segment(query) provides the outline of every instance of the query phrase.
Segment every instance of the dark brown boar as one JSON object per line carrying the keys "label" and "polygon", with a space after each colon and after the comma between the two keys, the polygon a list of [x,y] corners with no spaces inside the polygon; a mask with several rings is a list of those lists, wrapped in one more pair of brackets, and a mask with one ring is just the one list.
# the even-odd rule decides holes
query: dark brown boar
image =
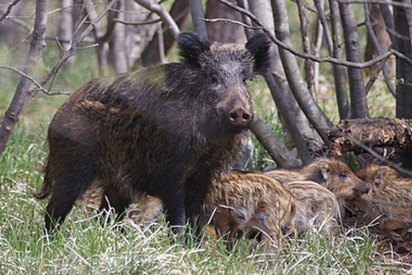
{"label": "dark brown boar", "polygon": [[48,131],[49,155],[42,189],[35,195],[41,199],[51,195],[46,211],[46,229],[49,231],[63,222],[76,200],[95,179],[103,183],[104,196],[100,207],[101,211],[114,208],[120,219],[133,197],[142,193],[158,197],[162,200],[166,213],[166,218],[175,233],[179,233],[186,220],[198,212],[211,181],[219,177],[220,173],[227,170],[239,151],[241,142],[247,135],[247,128],[253,117],[253,108],[246,81],[253,78],[255,74],[263,72],[268,66],[268,55],[271,42],[265,34],[261,33],[250,39],[244,47],[234,44],[211,44],[192,33],[181,33],[177,40],[183,61],[145,69],[119,76],[112,82],[108,80],[93,80],[86,84],[70,97],[54,116]]}

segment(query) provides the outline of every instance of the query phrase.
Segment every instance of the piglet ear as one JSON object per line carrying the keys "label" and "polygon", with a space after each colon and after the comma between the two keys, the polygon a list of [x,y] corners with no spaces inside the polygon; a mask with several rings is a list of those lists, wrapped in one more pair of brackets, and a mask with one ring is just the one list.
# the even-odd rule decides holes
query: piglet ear
{"label": "piglet ear", "polygon": [[270,47],[272,43],[268,36],[264,33],[259,33],[255,35],[246,43],[245,48],[251,52],[254,58],[254,72],[262,74],[266,72],[270,65]]}
{"label": "piglet ear", "polygon": [[326,161],[324,160],[320,160],[319,162],[319,166],[322,177],[324,181],[328,181],[329,178],[331,173],[332,168],[330,164]]}
{"label": "piglet ear", "polygon": [[183,57],[184,61],[195,66],[200,67],[199,56],[202,54],[210,51],[210,42],[206,40],[200,38],[196,33],[188,32],[183,32],[178,35],[177,40],[178,46],[180,50],[179,54]]}
{"label": "piglet ear", "polygon": [[385,178],[389,172],[390,167],[382,166],[375,172],[374,179],[374,183],[376,187],[378,187],[385,183]]}

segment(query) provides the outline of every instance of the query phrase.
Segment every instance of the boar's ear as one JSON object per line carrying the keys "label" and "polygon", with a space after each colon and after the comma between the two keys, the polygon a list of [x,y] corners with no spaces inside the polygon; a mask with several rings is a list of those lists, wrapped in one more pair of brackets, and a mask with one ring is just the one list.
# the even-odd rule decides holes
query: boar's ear
{"label": "boar's ear", "polygon": [[325,160],[321,160],[320,162],[319,160],[319,167],[323,180],[326,181],[328,180],[332,169],[330,164],[329,162]]}
{"label": "boar's ear", "polygon": [[254,58],[254,72],[262,74],[266,72],[270,65],[270,47],[272,43],[268,36],[264,33],[259,33],[255,35],[246,43],[245,48],[251,52]]}
{"label": "boar's ear", "polygon": [[385,180],[384,180],[388,173],[390,168],[388,167],[383,166],[379,168],[378,168],[375,173],[374,178],[373,178],[375,186],[378,187],[384,184]]}
{"label": "boar's ear", "polygon": [[178,46],[180,50],[179,54],[180,54],[187,63],[200,67],[199,56],[203,53],[210,51],[210,42],[206,40],[200,38],[196,33],[188,32],[183,32],[178,35],[177,40]]}

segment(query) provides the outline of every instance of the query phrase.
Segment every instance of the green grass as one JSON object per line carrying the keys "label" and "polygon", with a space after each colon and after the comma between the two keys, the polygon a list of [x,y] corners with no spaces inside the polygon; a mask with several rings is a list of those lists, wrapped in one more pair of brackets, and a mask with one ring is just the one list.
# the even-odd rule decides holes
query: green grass
{"label": "green grass", "polygon": [[[7,149],[0,159],[0,274],[87,273],[156,273],[200,273],[245,274],[256,273],[285,274],[352,274],[377,272],[382,273],[401,273],[405,267],[395,262],[396,258],[381,255],[381,245],[369,232],[368,228],[352,229],[342,229],[342,233],[334,237],[328,236],[321,236],[313,232],[294,240],[284,242],[280,249],[268,249],[246,240],[241,240],[232,251],[227,251],[223,240],[207,237],[199,241],[189,240],[187,248],[181,247],[180,242],[173,239],[164,221],[145,228],[136,227],[129,219],[120,225],[110,224],[104,227],[94,218],[95,214],[82,205],[77,205],[70,214],[59,232],[52,239],[44,235],[44,220],[43,215],[46,201],[36,201],[29,191],[40,187],[42,183],[42,169],[47,156],[47,145],[45,141],[47,126],[53,114],[68,96],[48,96],[38,92],[36,97],[28,102]],[[95,60],[90,61],[90,52],[84,51],[77,54],[72,68],[68,67],[62,70],[56,78],[52,87],[51,92],[73,92],[77,87],[96,76]],[[251,86],[257,112],[281,138],[281,126],[277,119],[276,110],[266,86],[259,80]],[[382,85],[371,91],[368,97],[372,116],[380,115],[393,116],[393,98],[386,93],[381,93],[379,89],[385,90]],[[5,110],[8,106],[15,89],[18,78],[15,74],[0,70],[0,110]],[[335,99],[331,93],[332,87],[327,87],[319,96],[320,104],[334,122],[338,122]],[[255,139],[256,151],[254,165],[259,169],[274,163]],[[59,55],[49,55],[44,64],[53,64]],[[1,64],[6,65],[12,61],[3,58]],[[386,102],[383,115],[380,102]],[[9,56],[0,49],[0,57]],[[41,65],[42,71],[49,68],[45,65]],[[322,84],[333,82],[329,79]]]}
{"label": "green grass", "polygon": [[42,126],[31,130],[22,123],[19,124],[5,153],[1,159],[0,174],[1,183],[0,188],[1,199],[0,204],[0,273],[22,274],[53,273],[126,273],[130,274],[143,273],[222,273],[227,274],[238,273],[305,274],[353,274],[377,271],[400,272],[402,266],[382,261],[381,255],[377,254],[379,243],[372,238],[367,228],[345,231],[335,237],[319,235],[313,232],[294,240],[284,242],[280,249],[268,249],[247,240],[241,240],[232,251],[227,251],[222,240],[206,237],[198,242],[189,239],[187,247],[183,248],[178,240],[174,241],[164,221],[141,229],[127,219],[120,225],[110,223],[104,227],[95,219],[94,213],[82,205],[77,205],[70,214],[58,233],[52,239],[44,235],[43,213],[46,201],[36,201],[29,192],[42,184],[42,167],[47,154],[45,138],[45,121]]}

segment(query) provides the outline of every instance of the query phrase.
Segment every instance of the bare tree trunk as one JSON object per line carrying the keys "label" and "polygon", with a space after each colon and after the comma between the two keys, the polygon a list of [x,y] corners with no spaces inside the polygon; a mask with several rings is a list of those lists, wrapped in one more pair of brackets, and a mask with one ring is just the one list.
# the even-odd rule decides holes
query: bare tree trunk
{"label": "bare tree trunk", "polygon": [[[401,59],[397,57],[396,62],[396,117],[401,118],[408,119],[412,118],[412,66]],[[396,35],[394,35],[395,49],[402,53],[407,57],[412,58],[412,40],[410,27],[412,20],[410,10],[407,8],[398,6],[394,6],[394,23]],[[397,160],[402,163],[404,167],[412,170],[412,150],[398,149],[396,152]],[[410,4],[410,1],[395,1]]]}
{"label": "bare tree trunk", "polygon": [[128,45],[126,42],[127,33],[126,32],[126,25],[122,24],[118,24],[114,21],[115,19],[125,21],[125,6],[126,8],[125,0],[119,0],[116,6],[116,11],[110,11],[108,15],[109,19],[109,28],[114,28],[110,37],[109,44],[108,61],[112,68],[118,73],[125,73],[129,71],[129,65],[127,56],[128,50]]}
{"label": "bare tree trunk", "polygon": [[[72,38],[73,40],[73,19],[72,15],[73,5],[73,0],[61,0],[61,5],[60,3],[61,11],[61,17],[59,23],[59,35],[60,41],[63,51],[66,51],[70,49]],[[73,63],[74,59],[73,58],[69,60],[68,60],[67,64],[70,65]]]}
{"label": "bare tree trunk", "polygon": [[[327,40],[329,55],[335,58],[343,60],[343,51],[341,45],[343,44],[342,37],[343,37],[341,28],[342,29],[338,3],[336,0],[329,0],[330,9],[331,15],[331,26],[332,38],[328,38],[330,37],[327,25],[325,19],[321,19]],[[346,82],[346,72],[345,67],[336,64],[332,64],[332,70],[333,74],[338,108],[339,114],[341,119],[346,119],[350,117],[350,108],[348,98],[348,94]]]}
{"label": "bare tree trunk", "polygon": [[126,44],[128,61],[129,67],[134,67],[136,63],[142,56],[143,51],[147,50],[147,47],[158,29],[158,24],[161,24],[156,14],[147,10],[132,0],[126,0],[126,11],[128,11],[125,15],[125,21],[131,23],[126,25],[126,35],[127,33],[125,44]]}
{"label": "bare tree trunk", "polygon": [[[361,63],[358,38],[357,28],[357,24],[355,16],[350,4],[339,3],[340,13],[342,21],[343,28],[345,40],[345,46],[346,50],[347,60],[354,62]],[[348,67],[348,74],[350,91],[351,107],[351,114],[352,118],[361,118],[369,116],[364,85],[363,80],[362,71],[363,70],[351,67]]]}
{"label": "bare tree trunk", "polygon": [[[365,60],[371,60],[375,55],[380,55],[384,52],[382,51],[386,51],[392,46],[392,42],[388,33],[385,26],[381,11],[378,4],[369,3],[365,3],[364,6],[365,14],[369,16],[365,16],[365,23],[367,30],[368,35],[366,48],[365,53]],[[366,86],[366,95],[369,89],[377,78],[377,76],[381,70],[385,80],[385,81],[390,92],[394,95],[396,94],[395,88],[392,84],[391,79],[394,75],[394,57],[391,57],[387,60],[379,63],[372,67],[372,75]],[[389,68],[393,70],[389,71]]]}
{"label": "bare tree trunk", "polygon": [[[308,53],[306,54],[311,54],[311,42],[309,36],[309,32],[308,21],[306,17],[305,9],[304,4],[302,0],[297,0],[299,18],[300,20],[301,35],[303,52]],[[312,96],[316,101],[316,93],[314,79],[314,72],[313,61],[306,59],[304,62],[304,67],[305,79],[307,84],[306,87]]]}
{"label": "bare tree trunk", "polygon": [[[306,87],[299,70],[296,59],[292,54],[284,49],[279,49],[280,55],[285,72],[287,78],[292,91],[301,108],[322,139],[325,143],[329,142],[326,136],[325,131],[333,125],[316,103]],[[284,43],[291,46],[288,21],[289,22],[288,16],[285,4],[282,0],[271,0],[272,8],[274,13],[276,36]]]}
{"label": "bare tree trunk", "polygon": [[[229,23],[219,21],[217,22],[206,22],[206,26],[209,40],[224,43],[233,43],[244,44],[246,41],[246,39],[243,27],[237,24]],[[241,15],[230,8],[222,4],[217,0],[208,0],[206,8],[205,17],[208,19],[214,19],[219,18],[230,19],[238,21],[241,21]]]}
{"label": "bare tree trunk", "polygon": [[207,32],[206,25],[204,19],[204,17],[203,4],[201,0],[191,0],[191,6],[190,4],[191,9],[192,21],[195,32],[202,38],[207,39]]}
{"label": "bare tree trunk", "polygon": [[[159,46],[159,39],[158,34],[155,34],[150,42],[141,55],[141,65],[146,66],[158,64],[161,60],[160,61]],[[175,21],[179,28],[182,28],[187,20],[189,14],[190,8],[190,0],[176,0],[173,4],[171,8],[170,13],[172,17]],[[165,28],[165,23],[162,23],[162,30],[164,30],[163,34],[164,50],[166,55],[172,47],[175,39],[170,29]],[[135,62],[134,68],[139,67],[139,62]]]}
{"label": "bare tree trunk", "polygon": [[[10,105],[1,122],[0,131],[0,155],[3,154],[12,133],[15,127],[25,103],[30,98],[35,94],[35,90],[31,89],[32,85],[23,75],[20,79],[13,98]],[[44,37],[46,29],[48,8],[48,0],[37,0],[36,5],[34,29],[26,62],[23,72],[26,74],[30,74],[33,70],[36,63],[40,59],[44,45]]]}
{"label": "bare tree trunk", "polygon": [[[305,143],[303,139],[302,135],[309,140],[317,140],[319,137],[310,126],[308,120],[298,104],[291,91],[286,79],[279,53],[277,45],[273,44],[271,48],[272,54],[271,69],[273,73],[270,75],[265,75],[265,78],[268,83],[276,83],[278,90],[273,88],[273,85],[268,84],[273,98],[277,107],[281,121],[294,121],[294,128],[296,125],[297,132],[290,128],[291,126],[281,123],[285,131],[285,139],[292,139],[295,144],[301,142]],[[252,12],[262,20],[262,24],[275,36],[275,29],[272,10],[270,0],[249,0],[249,6]],[[246,9],[245,0],[237,0],[239,6]],[[248,17],[244,16],[243,21],[249,25],[253,25]],[[297,145],[297,147],[303,149],[304,145]],[[290,118],[282,118],[286,116],[290,116]],[[301,152],[305,155],[307,153]],[[286,109],[288,113],[285,113]],[[283,106],[278,105],[283,104]]]}
{"label": "bare tree trunk", "polygon": [[310,154],[305,141],[302,136],[296,123],[294,114],[292,109],[288,108],[287,96],[283,96],[290,91],[286,90],[283,90],[277,83],[275,79],[272,74],[268,73],[264,75],[265,79],[273,97],[279,111],[282,115],[283,123],[292,138],[298,152],[298,154],[304,164],[307,164],[313,161],[313,159]]}
{"label": "bare tree trunk", "polygon": [[[305,164],[311,162],[312,158],[307,148],[306,143],[301,133],[307,134],[306,137],[311,137],[315,134],[310,127],[306,118],[291,93],[284,75],[282,64],[279,57],[279,53],[276,45],[273,45],[272,65],[274,68],[275,73],[266,73],[264,76],[281,118],[283,120],[282,125],[293,141],[297,149],[299,156]],[[257,14],[266,18],[265,21],[274,34],[274,23],[269,0],[261,0],[251,2],[251,9]],[[256,132],[265,129],[262,127],[252,127],[252,131],[257,137],[262,136],[270,136],[273,134]],[[262,143],[262,144],[271,156],[278,153],[276,151],[272,152],[271,149],[276,148],[275,144]],[[243,20],[247,25],[252,25],[249,18],[244,15]],[[246,8],[246,4],[242,0],[238,0],[238,2],[242,8]],[[246,29],[245,30],[249,39],[253,34],[250,30]]]}
{"label": "bare tree trunk", "polygon": [[[412,118],[412,67],[400,58],[396,58],[396,63],[396,102],[396,118]],[[412,19],[408,15],[406,8],[396,6],[394,7],[395,29],[398,34],[395,39],[395,49],[399,51],[408,57],[412,59],[412,52],[411,39],[409,27],[409,23]]]}
{"label": "bare tree trunk", "polygon": [[[104,75],[108,74],[108,54],[109,46],[107,42],[104,38],[105,37],[105,33],[99,21],[93,27],[93,32],[95,40],[98,44],[98,47],[96,48],[98,60],[100,74]],[[91,0],[84,0],[84,9],[90,22],[95,22],[97,17],[97,13]],[[109,23],[109,27],[111,26]]]}
{"label": "bare tree trunk", "polygon": [[301,166],[301,164],[286,147],[263,121],[261,118],[256,115],[251,125],[251,130],[255,135],[257,139],[263,146],[267,151],[271,157],[276,163],[278,167],[283,168],[290,168],[297,167]]}

